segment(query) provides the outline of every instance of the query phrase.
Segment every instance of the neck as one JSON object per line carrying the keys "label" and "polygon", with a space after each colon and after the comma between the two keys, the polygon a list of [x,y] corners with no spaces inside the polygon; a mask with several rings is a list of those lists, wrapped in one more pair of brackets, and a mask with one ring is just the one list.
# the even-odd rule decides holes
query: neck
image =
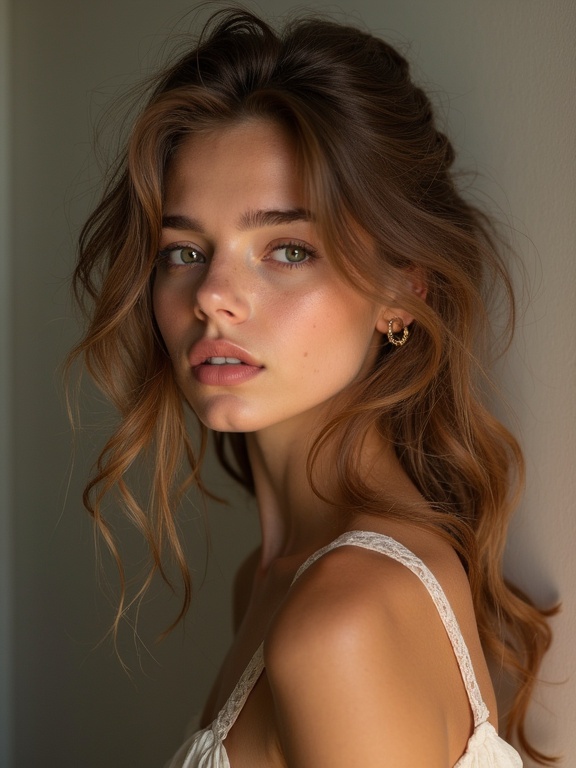
{"label": "neck", "polygon": [[[307,471],[308,458],[315,439],[321,432],[317,423],[314,429],[309,423],[277,425],[272,429],[246,434],[248,452],[253,474],[262,531],[262,569],[266,570],[275,559],[297,554],[306,555],[331,541],[347,528],[349,521],[344,518],[339,507],[318,496],[311,487]],[[396,480],[404,475],[391,446],[387,444],[374,432],[365,437],[359,456],[361,471],[365,480],[371,484],[374,466],[378,467],[377,477],[387,477],[385,492],[392,491]],[[339,447],[333,442],[323,448],[313,468],[314,482],[321,494],[334,502],[338,502],[338,480],[336,468]]]}
{"label": "neck", "polygon": [[307,475],[307,460],[313,442],[308,431],[301,430],[299,435],[284,429],[273,429],[246,435],[249,458],[254,478],[256,495],[262,532],[262,568],[266,570],[274,559],[314,549],[322,545],[335,529],[335,509],[315,494],[310,485]]}

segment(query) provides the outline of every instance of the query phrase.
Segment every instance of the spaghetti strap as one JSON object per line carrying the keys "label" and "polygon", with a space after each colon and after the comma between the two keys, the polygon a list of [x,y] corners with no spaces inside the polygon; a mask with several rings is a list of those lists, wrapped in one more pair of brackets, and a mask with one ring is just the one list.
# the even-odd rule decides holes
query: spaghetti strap
{"label": "spaghetti strap", "polygon": [[[465,751],[453,768],[522,768],[522,762],[517,752],[511,746],[501,739],[488,719],[489,713],[482,699],[473,669],[470,657],[455,616],[438,581],[423,562],[404,546],[388,536],[366,531],[353,531],[344,534],[330,544],[314,553],[298,570],[292,583],[311,565],[326,553],[338,547],[347,545],[363,547],[388,556],[403,564],[420,579],[433,599],[452,645],[466,689],[474,719],[474,731],[468,741]],[[263,643],[256,651],[225,705],[211,725],[198,732],[183,745],[170,763],[169,768],[231,768],[224,741],[264,669]]]}
{"label": "spaghetti strap", "polygon": [[428,591],[438,611],[451,643],[468,696],[473,715],[475,727],[488,720],[489,712],[483,700],[476,678],[469,653],[455,615],[442,588],[436,578],[424,563],[406,547],[391,537],[371,531],[349,531],[341,536],[309,557],[298,570],[292,583],[296,581],[304,571],[325,554],[338,547],[351,545],[368,549],[385,555],[401,563],[419,578]]}
{"label": "spaghetti strap", "polygon": [[[328,552],[342,546],[356,546],[371,550],[390,557],[404,565],[418,577],[427,589],[438,611],[451,643],[469,699],[473,715],[475,727],[489,719],[489,712],[483,701],[473,668],[469,653],[454,613],[438,581],[425,564],[407,548],[391,537],[371,531],[351,531],[343,534],[331,543],[315,552],[301,565],[293,579],[292,585],[306,569]],[[260,644],[212,727],[218,737],[223,741],[236,720],[253,688],[264,669],[263,644]]]}
{"label": "spaghetti strap", "polygon": [[232,727],[248,698],[257,681],[264,669],[263,642],[258,647],[240,678],[228,700],[218,715],[212,726],[216,737],[223,742]]}

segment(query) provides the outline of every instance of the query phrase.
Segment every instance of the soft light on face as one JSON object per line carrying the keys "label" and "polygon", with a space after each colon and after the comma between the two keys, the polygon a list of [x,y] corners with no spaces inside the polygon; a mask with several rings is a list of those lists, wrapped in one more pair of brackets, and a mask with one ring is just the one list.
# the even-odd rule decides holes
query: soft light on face
{"label": "soft light on face", "polygon": [[323,249],[310,211],[305,211],[302,181],[293,144],[283,129],[270,121],[252,120],[186,140],[178,150],[167,177],[161,253],[153,290],[154,312],[182,392],[203,423],[216,430],[245,432],[277,428],[308,430],[312,420],[339,393],[371,366],[380,343],[384,309],[362,296],[339,277]]}

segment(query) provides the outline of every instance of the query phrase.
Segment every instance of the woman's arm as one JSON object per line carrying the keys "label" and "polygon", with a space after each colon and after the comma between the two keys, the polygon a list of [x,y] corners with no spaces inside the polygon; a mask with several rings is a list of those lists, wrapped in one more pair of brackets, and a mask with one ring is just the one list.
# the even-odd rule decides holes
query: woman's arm
{"label": "woman's arm", "polygon": [[469,704],[452,649],[433,602],[416,577],[399,564],[374,553],[342,549],[323,557],[301,578],[275,623],[266,646],[266,668],[275,703],[281,744],[290,768],[412,767],[443,768],[454,764],[464,751],[473,726]]}

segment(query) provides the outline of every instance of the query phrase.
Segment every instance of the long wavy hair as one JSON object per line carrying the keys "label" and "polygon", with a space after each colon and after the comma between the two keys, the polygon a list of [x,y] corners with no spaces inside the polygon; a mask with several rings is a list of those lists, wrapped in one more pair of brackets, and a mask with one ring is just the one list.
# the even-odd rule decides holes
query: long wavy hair
{"label": "long wavy hair", "polygon": [[[69,363],[79,358],[119,412],[118,426],[103,450],[83,498],[118,565],[122,587],[117,623],[127,608],[124,572],[115,536],[103,512],[104,496],[116,489],[124,510],[149,542],[151,571],[137,596],[142,596],[156,572],[172,583],[165,561],[175,560],[184,587],[178,622],[188,609],[192,585],[174,514],[186,485],[202,486],[199,471],[208,433],[199,425],[200,443],[195,447],[187,429],[185,407],[153,316],[150,294],[158,252],[166,170],[177,148],[185,138],[251,118],[274,120],[293,135],[303,173],[303,182],[325,246],[341,276],[369,297],[408,310],[415,318],[408,343],[400,349],[384,346],[374,371],[346,392],[340,412],[322,430],[311,452],[307,471],[313,488],[315,460],[326,445],[338,440],[339,503],[345,508],[412,521],[440,532],[457,550],[468,572],[480,635],[486,651],[511,673],[517,687],[507,723],[526,753],[541,764],[552,761],[530,744],[523,727],[539,664],[551,640],[546,614],[502,577],[502,556],[509,519],[522,484],[522,456],[516,441],[482,404],[486,378],[481,362],[483,341],[491,340],[486,297],[496,295],[511,308],[507,330],[511,333],[514,317],[511,284],[496,247],[497,240],[487,218],[460,194],[450,170],[455,154],[446,136],[436,128],[429,98],[412,82],[407,61],[391,46],[359,29],[316,18],[302,18],[288,23],[281,34],[248,11],[233,9],[215,13],[195,46],[156,78],[123,152],[112,169],[103,198],[83,228],[74,278],[75,293],[90,318],[86,334],[71,354]],[[394,444],[401,464],[428,503],[426,511],[389,504],[364,483],[356,460],[367,428],[374,427]],[[217,452],[225,468],[251,492],[254,486],[243,435],[217,435]],[[143,455],[152,460],[151,498],[141,505],[125,477],[130,466]],[[428,286],[425,302],[406,287],[406,274],[413,270]]]}

